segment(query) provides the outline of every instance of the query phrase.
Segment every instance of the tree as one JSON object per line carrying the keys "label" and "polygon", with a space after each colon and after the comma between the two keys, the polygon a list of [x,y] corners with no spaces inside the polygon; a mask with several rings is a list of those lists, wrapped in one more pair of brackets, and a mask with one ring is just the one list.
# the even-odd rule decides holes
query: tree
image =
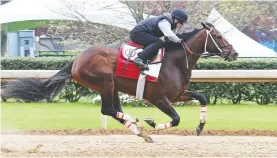
{"label": "tree", "polygon": [[[252,29],[261,31],[276,41],[277,41],[277,37],[269,30],[277,27],[277,3],[273,1],[162,1],[146,2],[130,1],[132,2],[127,1],[128,7],[131,9],[136,10],[137,7],[139,10],[135,12],[132,12],[134,17],[139,17],[138,22],[141,18],[141,13],[146,12],[150,14],[159,15],[165,12],[169,12],[175,8],[185,8],[188,13],[189,17],[189,22],[192,26],[187,26],[182,29],[186,29],[193,27],[200,27],[200,21],[205,20],[209,14],[209,13],[213,7],[221,14],[231,23],[240,30],[250,25]],[[276,20],[275,25],[272,25],[272,28],[267,28],[263,27],[263,23],[267,17],[272,17]],[[261,22],[260,20],[259,23],[254,23],[256,18],[261,18]],[[147,10],[147,4],[150,5]],[[144,6],[144,9],[140,8]],[[181,30],[179,31],[185,31]]]}
{"label": "tree", "polygon": [[[213,7],[231,23],[240,30],[252,23],[255,18],[273,16],[277,20],[277,13],[276,15],[277,5],[275,2],[265,1],[194,1],[129,1],[121,0],[121,2],[127,6],[137,23],[144,19],[149,17],[149,15],[160,15],[164,13],[169,12],[176,8],[185,8],[189,15],[188,23],[190,24],[183,28],[188,29],[194,27],[201,27],[200,22],[206,20]],[[82,9],[84,4],[80,3],[78,7],[67,4],[67,16],[73,16],[80,21],[65,21],[56,23],[52,23],[51,27],[56,29],[49,29],[52,35],[61,36],[66,40],[71,42],[87,41],[90,43],[100,43],[109,44],[115,42],[121,43],[126,35],[128,35],[128,30],[105,25],[97,24],[90,21],[82,13]],[[252,25],[257,29],[261,29],[260,25]],[[263,30],[265,33],[270,34],[269,30]],[[144,18],[143,13],[149,14]]]}
{"label": "tree", "polygon": [[200,26],[200,21],[205,20],[208,16],[213,7],[221,14],[231,23],[237,28],[241,30],[252,22],[256,18],[259,16],[267,17],[272,16],[277,20],[277,3],[273,1],[120,1],[128,5],[133,14],[134,18],[136,18],[136,21],[140,21],[142,18],[142,12],[155,15],[160,15],[166,12],[170,12],[176,8],[184,8],[188,12],[189,18],[189,23],[195,26]]}
{"label": "tree", "polygon": [[92,23],[89,21],[81,22],[83,21],[51,21],[53,22],[47,24],[48,28],[46,35],[46,36],[50,37],[55,36],[62,37],[63,40],[69,43],[79,43],[81,42],[89,44],[101,43],[102,44],[110,44],[116,41],[122,41],[124,36],[122,35],[127,34],[127,30],[110,26]]}

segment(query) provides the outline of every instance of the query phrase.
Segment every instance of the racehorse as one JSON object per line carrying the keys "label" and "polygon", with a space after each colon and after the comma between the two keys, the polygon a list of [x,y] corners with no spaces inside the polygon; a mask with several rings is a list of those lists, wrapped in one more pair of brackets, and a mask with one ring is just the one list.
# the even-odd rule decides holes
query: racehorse
{"label": "racehorse", "polygon": [[[66,65],[63,69],[53,76],[46,80],[32,79],[20,79],[10,82],[6,85],[5,93],[30,101],[35,101],[52,98],[58,93],[66,82],[72,79],[81,85],[97,92],[101,95],[102,104],[101,111],[103,115],[107,115],[112,117],[131,130],[136,135],[143,138],[147,142],[154,142],[140,127],[138,119],[134,119],[122,111],[119,98],[119,92],[125,93],[134,96],[136,95],[136,90],[137,80],[134,80],[122,77],[115,76],[115,72],[119,49],[114,47],[110,47],[105,45],[93,45],[85,50],[70,63]],[[223,58],[228,61],[236,60],[238,54],[232,46],[211,23],[201,22],[203,28],[197,29],[191,34],[189,38],[185,35],[180,35],[181,38],[185,39],[185,43],[181,44],[168,43],[165,47],[165,53],[157,82],[146,82],[143,98],[153,104],[163,112],[173,119],[170,123],[158,124],[152,119],[148,118],[144,120],[155,129],[164,129],[178,126],[180,121],[180,117],[170,102],[175,102],[181,96],[188,100],[195,98],[201,99],[201,103],[200,124],[195,128],[198,136],[203,129],[206,121],[206,102],[205,97],[194,92],[186,91],[191,75],[192,70],[200,57],[205,52],[209,52],[209,55],[216,55]]]}

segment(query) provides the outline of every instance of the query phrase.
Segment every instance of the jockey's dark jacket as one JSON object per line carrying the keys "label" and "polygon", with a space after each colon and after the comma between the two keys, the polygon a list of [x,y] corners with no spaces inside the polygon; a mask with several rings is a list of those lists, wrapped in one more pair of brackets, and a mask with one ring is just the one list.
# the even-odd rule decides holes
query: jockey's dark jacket
{"label": "jockey's dark jacket", "polygon": [[158,26],[158,24],[161,20],[166,19],[171,25],[171,30],[175,29],[176,27],[176,25],[174,25],[172,20],[171,16],[161,15],[160,16],[148,18],[149,19],[144,20],[137,24],[135,28],[134,27],[133,31],[141,31],[146,32],[155,36],[160,37],[164,36],[163,32],[162,32]]}

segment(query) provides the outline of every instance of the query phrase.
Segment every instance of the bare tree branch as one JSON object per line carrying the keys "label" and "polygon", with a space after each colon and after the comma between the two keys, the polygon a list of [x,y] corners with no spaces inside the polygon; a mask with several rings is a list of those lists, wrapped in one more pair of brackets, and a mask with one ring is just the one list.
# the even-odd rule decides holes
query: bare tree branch
{"label": "bare tree branch", "polygon": [[188,11],[188,15],[189,14],[194,10],[195,10],[195,9],[197,6],[200,0],[196,0],[198,1],[195,1],[195,3],[193,7]]}

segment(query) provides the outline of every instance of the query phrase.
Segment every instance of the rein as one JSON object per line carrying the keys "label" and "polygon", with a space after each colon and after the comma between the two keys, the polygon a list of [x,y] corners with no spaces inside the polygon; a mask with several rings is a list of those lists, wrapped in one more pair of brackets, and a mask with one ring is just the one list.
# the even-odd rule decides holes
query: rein
{"label": "rein", "polygon": [[186,53],[186,50],[192,55],[200,56],[205,55],[211,56],[216,54],[212,53],[210,53],[206,51],[207,47],[208,37],[210,36],[213,42],[217,48],[220,52],[220,53],[224,52],[222,50],[215,41],[210,32],[214,29],[212,27],[209,31],[207,30],[206,29],[206,34],[207,34],[205,42],[204,53],[206,53],[208,54],[203,54],[203,53],[199,54],[193,53],[185,43],[183,44],[185,45],[182,45],[185,50]]}
{"label": "rein", "polygon": [[[206,48],[207,49],[208,36],[209,38],[209,35],[212,40],[214,44],[220,52],[222,57],[223,53],[224,54],[222,50],[215,41],[210,32],[214,29],[212,27],[210,30],[206,30],[206,34],[207,34],[205,42],[204,51],[204,55],[203,53],[199,54],[197,54],[190,50],[188,46],[187,47],[186,43],[183,43],[182,46],[184,50],[186,57],[187,69],[188,67],[188,56],[187,52],[192,55],[200,56],[203,57],[207,57],[215,55],[215,53],[211,53],[207,52]],[[229,44],[228,46],[222,47],[224,48],[230,46]]]}

